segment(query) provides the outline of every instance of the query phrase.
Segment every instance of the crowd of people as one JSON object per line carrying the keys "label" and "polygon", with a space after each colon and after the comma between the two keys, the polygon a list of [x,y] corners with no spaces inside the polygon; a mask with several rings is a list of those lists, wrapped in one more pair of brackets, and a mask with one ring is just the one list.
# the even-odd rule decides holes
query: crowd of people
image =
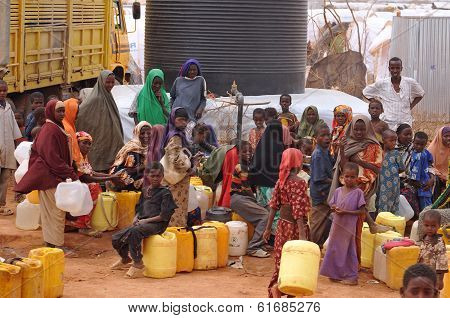
{"label": "crowd of people", "polygon": [[[31,95],[31,111],[24,122],[24,116],[14,112],[6,99],[7,85],[0,80],[1,160],[0,191],[0,211],[3,216],[11,213],[5,206],[7,180],[16,166],[13,152],[16,144],[22,140],[33,140],[28,171],[14,190],[23,194],[39,189],[43,237],[47,246],[64,248],[64,233],[68,228],[77,229],[80,233],[97,237],[102,234],[90,228],[90,215],[74,218],[57,208],[55,201],[56,186],[68,178],[88,183],[94,203],[104,189],[115,191],[129,190],[142,191],[133,225],[113,235],[113,246],[121,256],[112,269],[129,268],[127,276],[138,277],[142,272],[141,242],[143,238],[164,232],[168,226],[189,227],[188,201],[190,178],[197,175],[214,190],[221,184],[217,205],[230,208],[255,227],[248,245],[247,255],[264,258],[272,252],[275,260],[275,271],[268,287],[269,297],[282,297],[277,285],[282,246],[286,241],[296,239],[309,240],[322,247],[327,239],[329,244],[319,272],[333,281],[351,285],[357,284],[361,255],[361,238],[363,222],[367,222],[372,233],[383,232],[391,228],[374,223],[374,217],[379,210],[399,214],[399,196],[403,193],[415,213],[409,225],[448,188],[450,141],[450,126],[440,127],[428,146],[428,135],[420,131],[413,133],[411,110],[425,94],[419,84],[412,79],[401,77],[401,59],[393,58],[390,62],[391,79],[368,86],[363,92],[369,101],[368,111],[370,117],[354,113],[348,105],[336,105],[331,128],[321,119],[316,106],[306,106],[299,121],[290,110],[292,96],[285,94],[280,96],[281,114],[275,108],[255,109],[253,115],[255,126],[249,133],[248,140],[237,140],[228,145],[218,145],[213,127],[200,123],[206,103],[206,83],[198,61],[191,59],[184,64],[168,96],[164,88],[164,73],[158,69],[151,70],[142,89],[135,99],[129,113],[136,123],[132,140],[124,144],[123,131],[117,106],[111,93],[114,83],[114,73],[102,70],[91,94],[81,102],[75,97],[62,102],[52,95],[43,108],[44,96],[38,92]],[[441,237],[436,233],[441,219],[431,210],[424,219],[430,221],[421,248],[420,261],[433,267],[438,276],[438,287],[442,288],[442,275],[447,271],[445,253]]]}

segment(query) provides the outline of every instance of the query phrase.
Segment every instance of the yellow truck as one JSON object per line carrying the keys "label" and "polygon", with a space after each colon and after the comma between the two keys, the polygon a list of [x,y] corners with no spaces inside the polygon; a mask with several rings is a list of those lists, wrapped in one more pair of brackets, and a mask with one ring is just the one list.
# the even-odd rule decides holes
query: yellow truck
{"label": "yellow truck", "polygon": [[[32,90],[42,90],[49,94],[59,93],[70,90],[70,87],[84,87],[92,85],[101,70],[108,69],[114,72],[118,81],[123,81],[130,57],[128,38],[123,8],[121,0],[1,0],[0,18],[9,20],[9,32],[3,32],[8,26],[3,19],[0,23],[0,77],[8,83],[9,93],[20,93]],[[140,18],[140,6],[133,6],[133,17]]]}

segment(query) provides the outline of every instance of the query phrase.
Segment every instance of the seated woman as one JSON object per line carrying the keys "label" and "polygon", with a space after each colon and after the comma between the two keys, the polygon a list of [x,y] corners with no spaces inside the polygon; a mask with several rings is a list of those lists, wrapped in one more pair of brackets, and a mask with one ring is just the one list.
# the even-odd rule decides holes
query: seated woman
{"label": "seated woman", "polygon": [[118,192],[123,190],[132,191],[140,191],[144,181],[144,173],[148,148],[148,146],[151,140],[151,135],[152,127],[147,121],[142,121],[134,128],[133,135],[133,139],[126,143],[118,153],[114,163],[110,171],[110,174],[119,174],[121,178],[121,182],[116,182],[112,181],[107,184],[107,187],[114,191]]}
{"label": "seated woman", "polygon": [[316,128],[324,124],[323,120],[319,118],[318,108],[314,106],[309,106],[305,108],[305,109],[302,115],[299,126],[297,134],[298,139],[310,136],[310,137],[314,137],[314,135]]}
{"label": "seated woman", "polygon": [[113,181],[120,182],[120,177],[117,175],[112,175],[96,172],[92,169],[87,156],[91,148],[93,140],[89,134],[85,132],[77,132],[76,135],[77,140],[81,157],[76,163],[77,171],[80,181],[84,183],[87,183],[90,191],[94,206],[90,214],[78,217],[72,217],[70,214],[66,213],[66,230],[72,228],[78,229],[78,232],[85,235],[92,236],[97,238],[101,237],[101,233],[91,228],[90,224],[92,213],[95,209],[96,202],[102,190],[98,182]]}

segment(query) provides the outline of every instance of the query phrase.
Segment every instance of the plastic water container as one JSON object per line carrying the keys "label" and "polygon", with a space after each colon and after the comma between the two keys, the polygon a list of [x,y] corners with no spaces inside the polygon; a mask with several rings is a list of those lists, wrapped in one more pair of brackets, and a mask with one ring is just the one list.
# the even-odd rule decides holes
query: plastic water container
{"label": "plastic water container", "polygon": [[211,221],[209,222],[203,223],[203,226],[213,226],[217,231],[217,267],[219,268],[226,267],[228,263],[229,249],[229,241],[230,233],[227,225],[223,223],[215,221]]}
{"label": "plastic water container", "polygon": [[386,283],[387,279],[387,259],[386,254],[383,253],[381,246],[378,246],[375,250],[374,254],[373,265],[373,274],[374,278],[385,283]]}
{"label": "plastic water container", "polygon": [[175,276],[177,267],[177,239],[175,234],[170,232],[166,232],[161,235],[153,235],[145,239],[144,238],[143,251],[143,260],[145,267],[144,276],[154,278],[167,278]]}
{"label": "plastic water container", "polygon": [[168,227],[165,232],[170,232],[175,234],[177,239],[177,261],[176,272],[192,272],[194,265],[194,240],[193,233],[185,228],[179,227]]}
{"label": "plastic water container", "polygon": [[241,256],[246,255],[248,244],[248,232],[247,223],[240,221],[231,221],[226,223],[230,233],[229,240],[229,256]]}
{"label": "plastic water container", "polygon": [[231,209],[223,207],[213,207],[206,212],[206,220],[209,221],[216,221],[224,223],[231,221],[232,215]]}
{"label": "plastic water container", "polygon": [[132,223],[136,213],[136,205],[140,198],[141,192],[127,191],[121,192],[114,192],[116,196],[118,209],[118,222],[117,229],[123,229],[130,226]]}
{"label": "plastic water container", "polygon": [[374,249],[375,241],[375,234],[372,234],[367,223],[365,223],[364,222],[362,231],[361,248],[361,266],[367,268],[372,268],[373,262]]}
{"label": "plastic water container", "polygon": [[56,206],[63,211],[69,212],[74,217],[81,216],[89,214],[93,208],[93,203],[89,189],[87,184],[82,183],[78,180],[79,181],[72,181],[71,179],[67,179],[66,182],[62,182],[58,184],[55,194]]}
{"label": "plastic water container", "polygon": [[420,241],[419,235],[418,232],[418,221],[415,221],[412,226],[410,235],[410,239],[411,239],[417,242]]}
{"label": "plastic water container", "polygon": [[252,238],[254,233],[254,226],[249,222],[248,222],[237,213],[236,212],[232,212],[232,221],[239,221],[244,222],[247,224],[248,232],[248,240],[249,242]]}
{"label": "plastic water container", "polygon": [[[447,272],[444,276],[444,287],[441,292],[441,297],[444,298],[450,298],[450,274],[448,273]],[[447,255],[449,267],[449,271],[450,269],[450,245],[448,245],[446,246],[447,250]]]}
{"label": "plastic water container", "polygon": [[278,281],[278,289],[285,294],[296,296],[309,296],[313,295],[316,289],[319,271],[320,254],[320,250],[318,245],[312,242],[300,240],[293,240],[285,243],[283,247],[282,251]]}
{"label": "plastic water container", "polygon": [[216,269],[218,263],[217,258],[218,254],[217,247],[217,232],[216,228],[204,228],[200,226],[193,227],[196,236],[197,244],[197,256],[194,261],[194,270],[207,270]]}
{"label": "plastic water container", "polygon": [[23,176],[27,173],[29,164],[29,159],[24,159],[17,169],[14,174],[16,182],[17,183],[18,183],[22,180]]}
{"label": "plastic water container", "polygon": [[404,234],[406,225],[406,221],[404,217],[398,216],[395,215],[389,212],[381,212],[377,215],[376,219],[376,223],[377,223],[381,225],[389,226],[393,227],[395,231],[399,233],[403,236]]}
{"label": "plastic water container", "polygon": [[190,184],[194,186],[202,186],[203,184],[203,182],[201,178],[196,176],[194,176],[190,178]]}
{"label": "plastic water container", "polygon": [[26,195],[26,199],[31,203],[34,204],[38,204],[40,203],[39,196],[39,192],[38,190],[34,190]]}
{"label": "plastic water container", "polygon": [[[444,244],[449,245],[450,243],[450,238],[449,240],[450,234],[450,227],[448,227],[444,229],[444,227],[442,227],[438,229],[437,233],[441,235],[443,235],[442,236],[444,243]],[[445,230],[445,234],[444,232]]]}
{"label": "plastic water container", "polygon": [[44,298],[44,277],[43,266],[41,261],[35,259],[27,258],[21,258],[23,259],[13,261],[13,265],[20,266],[22,273],[21,298]]}
{"label": "plastic water container", "polygon": [[[207,210],[213,207],[214,201],[214,194],[211,188],[207,186],[195,186],[195,188],[196,190],[201,192],[202,194],[202,196],[206,196],[207,200],[207,207],[205,204],[205,211],[204,213],[206,213],[206,209]],[[202,209],[202,213],[203,212],[202,205],[200,205],[200,208]]]}
{"label": "plastic water container", "polygon": [[106,192],[100,194],[97,200],[96,206],[91,217],[91,225],[95,230],[103,232],[104,231],[109,231],[113,230],[117,227],[118,221],[117,203],[116,194],[112,192]]}
{"label": "plastic water container", "polygon": [[40,260],[43,266],[44,286],[44,298],[55,298],[63,296],[64,284],[63,280],[64,272],[64,266],[65,264],[64,253],[61,249],[55,248],[42,247],[42,248],[33,249],[29,253],[29,258],[33,259]]}
{"label": "plastic water container", "polygon": [[20,298],[21,294],[22,272],[20,267],[14,265],[2,263],[0,261],[0,298]]}
{"label": "plastic water container", "polygon": [[[188,211],[192,211],[199,207],[201,211],[201,217],[203,221],[206,217],[206,211],[208,210],[210,203],[210,199],[207,193],[203,191],[203,187],[201,188],[190,185],[189,189],[188,210]],[[211,191],[210,194],[212,197],[212,191],[209,187],[204,187],[207,188]]]}
{"label": "plastic water container", "polygon": [[222,183],[219,183],[216,188],[215,193],[214,201],[214,205],[219,205],[217,204],[220,198],[222,191]]}
{"label": "plastic water container", "polygon": [[25,160],[29,160],[31,152],[32,142],[24,141],[17,146],[17,147],[14,152],[14,156],[17,161],[19,164],[20,165]]}
{"label": "plastic water container", "polygon": [[405,221],[408,221],[414,217],[414,211],[413,209],[405,197],[406,196],[400,195],[399,200],[399,211],[397,215],[400,216],[405,217]]}
{"label": "plastic water container", "polygon": [[416,264],[419,256],[420,248],[417,246],[410,246],[408,247],[396,247],[391,249],[387,251],[387,279],[386,283],[388,287],[398,290],[402,287],[403,281],[403,276],[406,269],[412,265]]}
{"label": "plastic water container", "polygon": [[16,216],[15,224],[18,229],[29,231],[33,230],[37,230],[40,226],[40,204],[32,204],[26,199],[17,205]]}
{"label": "plastic water container", "polygon": [[386,242],[395,238],[401,238],[402,236],[402,235],[396,232],[390,231],[388,231],[384,233],[379,233],[375,234],[375,237],[374,250]]}

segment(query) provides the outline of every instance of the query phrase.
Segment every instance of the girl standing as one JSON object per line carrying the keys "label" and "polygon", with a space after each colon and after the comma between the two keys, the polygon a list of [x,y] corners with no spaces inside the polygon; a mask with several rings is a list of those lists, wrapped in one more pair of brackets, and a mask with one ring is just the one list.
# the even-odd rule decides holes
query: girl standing
{"label": "girl standing", "polygon": [[348,285],[357,285],[358,281],[358,268],[359,270],[356,242],[355,238],[358,218],[365,215],[365,202],[363,191],[358,186],[358,181],[359,167],[356,163],[348,162],[344,165],[342,174],[344,182],[344,186],[337,188],[334,192],[329,204],[334,215],[329,237],[329,243],[320,271],[321,275],[329,277],[332,281],[336,281]]}
{"label": "girl standing", "polygon": [[64,103],[53,99],[47,103],[45,113],[47,119],[32,146],[28,171],[22,179],[16,186],[16,191],[22,193],[28,193],[34,190],[39,190],[39,195],[41,214],[41,220],[43,237],[47,247],[62,247],[64,243],[65,212],[56,207],[55,193],[57,185],[69,178],[74,181],[79,179],[72,165],[72,161],[70,148],[69,137],[66,133],[63,126],[62,121],[64,119],[65,109]]}
{"label": "girl standing", "polygon": [[448,177],[448,171],[450,155],[450,126],[445,126],[440,128],[439,128],[434,138],[428,148],[428,150],[432,155],[434,160],[434,164],[433,171],[437,177],[436,180],[436,184],[434,192],[433,202],[438,198],[441,193],[445,190]]}
{"label": "girl standing", "polygon": [[81,160],[81,155],[77,139],[76,133],[77,131],[75,125],[79,110],[78,100],[73,98],[64,101],[65,109],[65,116],[62,122],[66,133],[70,135],[71,141],[72,157],[73,161],[78,162]]}
{"label": "girl standing", "polygon": [[97,82],[89,96],[80,105],[78,117],[76,124],[77,130],[87,132],[92,135],[94,142],[90,154],[90,161],[95,171],[108,171],[114,162],[116,155],[124,145],[123,138],[123,130],[118,109],[111,92],[115,82],[115,77],[113,72],[104,69],[99,76]]}
{"label": "girl standing", "polygon": [[310,207],[310,203],[307,194],[307,183],[296,175],[300,172],[302,166],[303,156],[300,150],[293,148],[283,151],[278,180],[269,203],[270,208],[270,212],[265,232],[263,236],[266,241],[268,241],[271,233],[271,228],[275,217],[276,211],[280,210],[280,218],[277,225],[275,237],[274,253],[275,261],[275,270],[268,287],[269,297],[282,297],[277,285],[282,248],[285,243],[290,240],[309,240],[309,229],[307,223],[307,217]]}
{"label": "girl standing", "polygon": [[345,132],[349,124],[352,120],[352,108],[346,105],[340,105],[335,107],[333,112],[334,116],[332,124],[332,134],[331,147],[330,151],[331,155],[337,156],[337,153],[339,149],[339,141],[345,136]]}
{"label": "girl standing", "polygon": [[170,93],[172,109],[179,107],[185,108],[187,112],[189,121],[193,121],[195,122],[202,117],[203,112],[206,105],[206,82],[202,75],[200,64],[196,59],[188,59],[183,65],[180,72],[179,77],[175,79]]}

